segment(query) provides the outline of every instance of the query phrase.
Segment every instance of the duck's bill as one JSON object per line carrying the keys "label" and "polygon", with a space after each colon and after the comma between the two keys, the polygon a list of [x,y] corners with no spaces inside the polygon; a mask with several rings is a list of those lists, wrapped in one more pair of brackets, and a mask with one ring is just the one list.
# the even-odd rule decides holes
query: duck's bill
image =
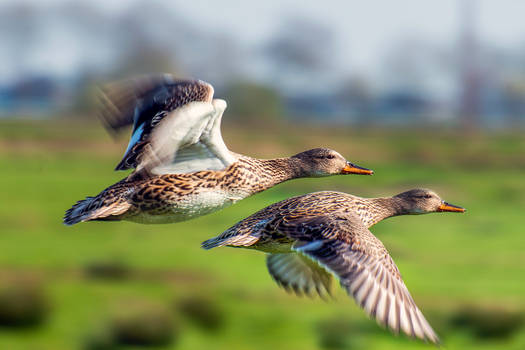
{"label": "duck's bill", "polygon": [[348,161],[345,167],[341,172],[341,174],[354,174],[367,175],[371,175],[374,173],[373,170],[358,166],[349,162]]}
{"label": "duck's bill", "polygon": [[440,212],[460,212],[462,213],[466,211],[466,209],[465,208],[450,204],[446,202],[443,202],[440,206],[438,210]]}

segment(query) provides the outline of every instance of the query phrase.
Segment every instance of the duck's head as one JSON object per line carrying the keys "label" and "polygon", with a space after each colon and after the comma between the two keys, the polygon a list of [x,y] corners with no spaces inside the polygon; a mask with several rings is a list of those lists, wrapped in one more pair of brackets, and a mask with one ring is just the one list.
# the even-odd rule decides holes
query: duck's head
{"label": "duck's head", "polygon": [[427,189],[413,189],[399,194],[393,197],[401,200],[401,204],[404,210],[403,211],[409,214],[422,214],[436,212],[460,212],[462,213],[466,211],[464,208],[450,204],[441,199],[435,192]]}
{"label": "duck's head", "polygon": [[333,150],[325,148],[316,148],[294,155],[292,158],[300,160],[303,173],[307,176],[313,177],[317,177],[341,174],[351,174],[372,175],[373,171],[356,165],[349,162],[340,154]]}

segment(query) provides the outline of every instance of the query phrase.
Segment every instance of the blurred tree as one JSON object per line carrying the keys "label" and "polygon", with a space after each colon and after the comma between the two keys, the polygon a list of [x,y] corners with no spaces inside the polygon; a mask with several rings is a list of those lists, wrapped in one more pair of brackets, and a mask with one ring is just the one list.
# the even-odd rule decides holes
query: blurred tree
{"label": "blurred tree", "polygon": [[264,78],[267,82],[279,87],[283,90],[311,90],[315,88],[319,88],[319,84],[312,84],[326,77],[326,67],[333,64],[334,41],[332,31],[320,23],[302,18],[288,18],[262,49],[262,54],[267,58],[269,74]]}
{"label": "blurred tree", "polygon": [[362,76],[354,75],[346,79],[336,93],[336,97],[338,101],[344,109],[346,114],[350,114],[354,122],[359,125],[371,124],[373,117],[373,100],[374,98],[372,90],[367,79]]}
{"label": "blurred tree", "polygon": [[522,125],[525,121],[525,76],[516,76],[511,79],[505,83],[503,90],[503,98],[507,111],[507,121],[510,126],[517,126]]}
{"label": "blurred tree", "polygon": [[479,64],[480,57],[479,56],[480,50],[475,23],[477,12],[477,3],[471,0],[463,0],[460,4],[461,15],[460,22],[461,26],[460,31],[460,46],[459,48],[461,76],[460,80],[461,92],[459,103],[459,117],[461,121],[463,132],[471,132],[479,127],[480,117],[481,92],[483,85]]}
{"label": "blurred tree", "polygon": [[[135,75],[153,73],[171,73],[176,74],[180,71],[175,57],[180,37],[177,28],[179,26],[184,27],[179,20],[162,6],[156,5],[144,7],[137,4],[129,9],[119,20],[121,27],[121,37],[126,39],[117,61],[115,72],[120,77],[127,77]],[[151,18],[156,18],[151,24]],[[161,22],[163,27],[158,27]]]}
{"label": "blurred tree", "polygon": [[233,81],[243,74],[242,69],[243,65],[250,60],[245,56],[246,52],[241,47],[231,36],[223,33],[194,33],[195,40],[198,44],[190,48],[186,48],[184,52],[184,58],[191,60],[191,62],[183,62],[186,69],[196,78],[202,79],[210,82],[214,85],[218,85]]}
{"label": "blurred tree", "polygon": [[320,69],[330,62],[332,40],[332,32],[324,26],[318,23],[302,18],[291,18],[286,21],[273,39],[266,45],[265,50],[268,55],[281,65],[287,66],[286,69]]}
{"label": "blurred tree", "polygon": [[251,82],[241,81],[237,81],[232,83],[226,88],[225,95],[228,101],[228,107],[229,119],[234,119],[251,122],[257,122],[261,120],[268,121],[277,121],[282,118],[284,111],[284,107],[282,99],[279,93],[274,89]]}
{"label": "blurred tree", "polygon": [[381,73],[380,100],[376,101],[378,113],[395,118],[396,123],[404,123],[423,122],[434,119],[442,120],[455,114],[455,105],[457,98],[458,67],[454,53],[448,48],[430,40],[417,36],[412,36],[395,42],[388,48],[383,56],[383,60]]}
{"label": "blurred tree", "polygon": [[129,47],[125,55],[121,56],[121,62],[113,74],[121,78],[144,74],[151,74],[170,73],[182,76],[178,68],[174,57],[157,47],[151,46],[144,42],[142,43],[137,42],[137,44]]}
{"label": "blurred tree", "polygon": [[102,80],[99,74],[92,72],[87,72],[79,77],[75,91],[74,101],[71,106],[71,110],[73,113],[68,115],[78,118],[85,118],[92,119],[95,109],[97,105],[96,98],[98,92],[97,87],[98,81]]}
{"label": "blurred tree", "polygon": [[32,55],[34,51],[34,47],[39,43],[38,37],[39,31],[38,31],[40,15],[39,10],[27,3],[22,2],[18,3],[14,2],[11,6],[4,7],[0,13],[0,38],[3,48],[2,55],[6,55],[7,60],[11,65],[11,74],[19,75],[26,72],[30,67]]}
{"label": "blurred tree", "polygon": [[386,51],[383,58],[381,74],[383,82],[387,89],[391,89],[395,90],[400,89],[429,94],[441,95],[445,91],[450,91],[452,87],[457,81],[457,68],[453,55],[447,48],[421,37],[407,37],[392,44]]}

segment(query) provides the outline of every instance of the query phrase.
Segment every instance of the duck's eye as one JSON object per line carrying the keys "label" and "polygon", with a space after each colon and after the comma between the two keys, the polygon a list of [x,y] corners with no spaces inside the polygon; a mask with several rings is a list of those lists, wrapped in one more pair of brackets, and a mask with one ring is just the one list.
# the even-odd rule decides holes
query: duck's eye
{"label": "duck's eye", "polygon": [[424,198],[428,199],[432,198],[432,196],[428,194],[427,194],[423,196],[425,197]]}
{"label": "duck's eye", "polygon": [[335,155],[330,154],[329,156],[328,154],[326,158],[330,159],[334,159],[335,157]]}

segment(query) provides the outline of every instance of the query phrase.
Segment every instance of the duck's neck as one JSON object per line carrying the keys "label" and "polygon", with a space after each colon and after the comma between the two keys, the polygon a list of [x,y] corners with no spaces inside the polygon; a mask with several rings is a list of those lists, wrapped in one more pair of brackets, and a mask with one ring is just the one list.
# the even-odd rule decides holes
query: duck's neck
{"label": "duck's neck", "polygon": [[362,219],[365,224],[370,227],[383,220],[390,217],[395,216],[409,214],[408,209],[406,205],[400,198],[394,197],[383,197],[379,198],[369,198],[365,199],[367,209],[366,211],[366,215],[362,215]]}
{"label": "duck's neck", "polygon": [[307,175],[300,160],[296,158],[259,159],[245,157],[239,161],[242,165],[242,170],[246,174],[243,176],[249,180],[247,184],[250,189],[251,194],[257,193],[272,187],[278,184],[291,179],[308,176]]}

